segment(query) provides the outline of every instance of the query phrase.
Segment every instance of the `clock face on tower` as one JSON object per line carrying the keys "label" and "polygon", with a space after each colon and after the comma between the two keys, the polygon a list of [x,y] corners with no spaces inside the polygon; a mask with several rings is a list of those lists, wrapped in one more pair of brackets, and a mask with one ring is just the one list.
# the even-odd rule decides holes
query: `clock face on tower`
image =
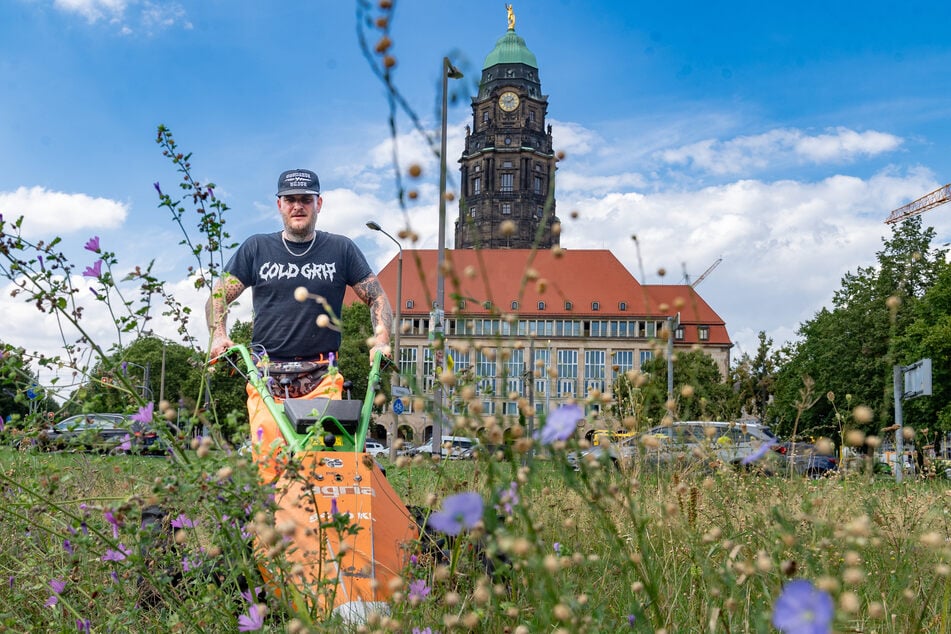
{"label": "clock face on tower", "polygon": [[499,100],[499,107],[506,112],[514,111],[519,105],[520,100],[518,95],[515,92],[507,91],[500,95]]}

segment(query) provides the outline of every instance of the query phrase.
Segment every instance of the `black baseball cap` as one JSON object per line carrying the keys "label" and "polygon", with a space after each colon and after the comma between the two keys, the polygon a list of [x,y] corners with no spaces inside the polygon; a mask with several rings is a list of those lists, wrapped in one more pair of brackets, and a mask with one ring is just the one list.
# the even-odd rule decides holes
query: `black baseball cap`
{"label": "black baseball cap", "polygon": [[277,197],[288,195],[303,194],[320,195],[320,186],[317,174],[312,171],[305,169],[287,170],[281,174],[278,181],[278,186]]}

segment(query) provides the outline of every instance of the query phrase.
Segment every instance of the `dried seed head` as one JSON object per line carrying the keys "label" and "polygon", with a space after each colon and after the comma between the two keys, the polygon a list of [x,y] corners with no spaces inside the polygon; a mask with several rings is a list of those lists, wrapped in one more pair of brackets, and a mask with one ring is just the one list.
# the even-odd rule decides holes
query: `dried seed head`
{"label": "dried seed head", "polygon": [[309,297],[309,293],[306,287],[300,286],[295,289],[294,294],[295,301],[302,302],[306,301]]}

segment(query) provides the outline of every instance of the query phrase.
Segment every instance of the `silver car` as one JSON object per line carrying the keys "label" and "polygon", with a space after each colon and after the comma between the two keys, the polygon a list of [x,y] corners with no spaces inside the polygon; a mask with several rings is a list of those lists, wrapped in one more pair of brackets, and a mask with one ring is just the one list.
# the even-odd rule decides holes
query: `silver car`
{"label": "silver car", "polygon": [[641,436],[640,443],[645,457],[667,462],[676,458],[709,458],[718,460],[728,464],[737,464],[752,457],[765,446],[771,448],[779,445],[779,441],[769,428],[756,422],[739,421],[735,422],[719,421],[680,421],[672,424],[654,427]]}

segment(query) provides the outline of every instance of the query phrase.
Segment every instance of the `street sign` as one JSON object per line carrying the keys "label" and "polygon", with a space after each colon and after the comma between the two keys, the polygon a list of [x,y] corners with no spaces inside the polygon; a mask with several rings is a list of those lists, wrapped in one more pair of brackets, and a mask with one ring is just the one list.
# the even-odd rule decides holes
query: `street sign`
{"label": "street sign", "polygon": [[392,408],[394,413],[397,415],[403,414],[404,410],[403,400],[396,398],[393,403]]}
{"label": "street sign", "polygon": [[930,358],[926,358],[920,360],[913,364],[903,367],[902,370],[904,381],[904,389],[903,398],[908,399],[914,398],[920,396],[928,396],[932,395],[932,362]]}

